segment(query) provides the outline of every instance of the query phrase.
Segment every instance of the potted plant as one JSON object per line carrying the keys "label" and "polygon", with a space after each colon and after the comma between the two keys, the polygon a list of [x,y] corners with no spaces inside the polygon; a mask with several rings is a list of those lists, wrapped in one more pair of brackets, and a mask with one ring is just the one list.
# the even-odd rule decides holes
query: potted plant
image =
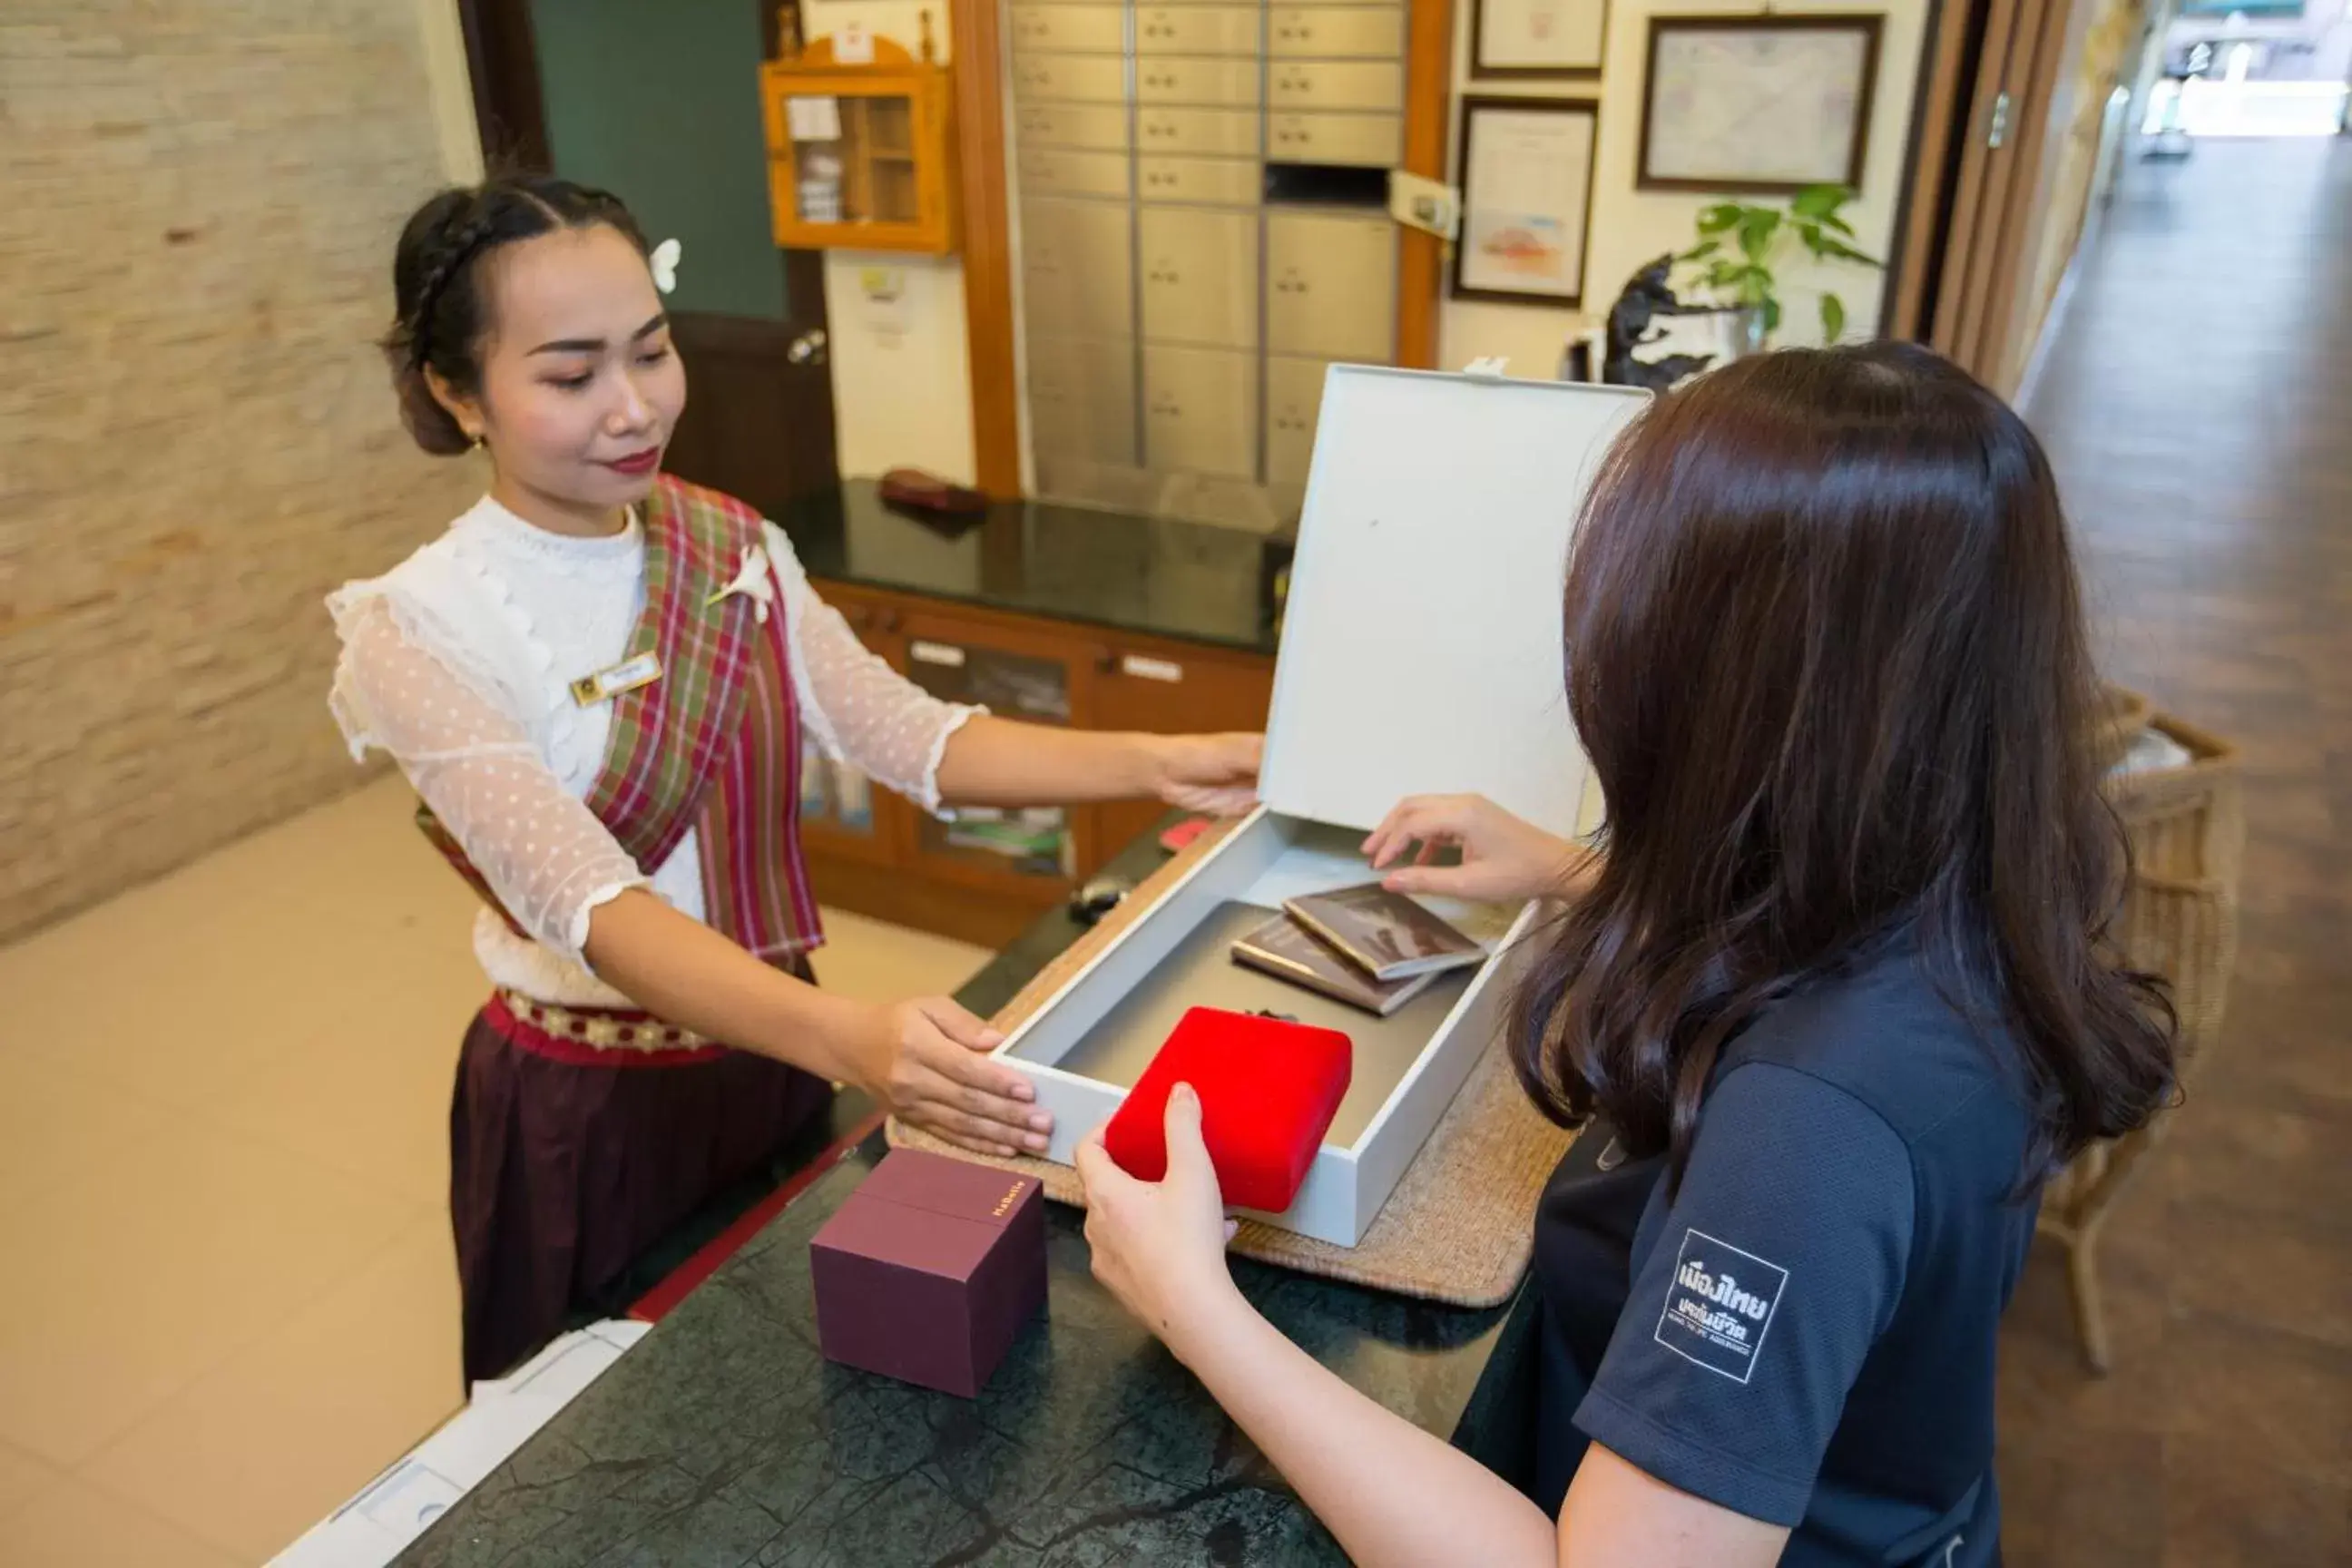
{"label": "potted plant", "polygon": [[[1705,207],[1696,217],[1699,244],[1675,257],[1676,261],[1695,268],[1694,280],[1729,308],[1744,312],[1749,352],[1763,348],[1783,316],[1774,264],[1796,243],[1819,260],[1837,259],[1881,269],[1885,264],[1851,246],[1855,232],[1839,213],[1855,194],[1841,184],[1818,184],[1800,191],[1785,208],[1726,200]],[[1846,310],[1837,294],[1824,291],[1819,300],[1824,340],[1834,342],[1842,334],[1846,321]]]}

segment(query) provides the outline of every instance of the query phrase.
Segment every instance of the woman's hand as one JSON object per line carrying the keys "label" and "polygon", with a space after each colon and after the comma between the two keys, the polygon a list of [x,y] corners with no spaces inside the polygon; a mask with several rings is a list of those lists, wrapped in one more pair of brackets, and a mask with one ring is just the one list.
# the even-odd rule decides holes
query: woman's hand
{"label": "woman's hand", "polygon": [[1034,1090],[1024,1078],[987,1056],[1004,1037],[950,1000],[929,998],[862,1009],[855,1058],[862,1066],[859,1083],[902,1120],[974,1152],[999,1156],[1045,1152],[1052,1116],[1034,1106]]}
{"label": "woman's hand", "polygon": [[1086,1236],[1092,1250],[1092,1271],[1127,1310],[1184,1359],[1191,1333],[1208,1328],[1222,1310],[1242,1304],[1225,1262],[1224,1249],[1236,1226],[1224,1218],[1217,1178],[1202,1138],[1200,1101],[1191,1086],[1179,1084],[1169,1097],[1165,1117],[1168,1160],[1166,1178],[1157,1184],[1137,1181],[1119,1168],[1108,1152],[1100,1128],[1079,1144],[1076,1161],[1087,1198]]}
{"label": "woman's hand", "polygon": [[1220,816],[1239,816],[1255,805],[1257,778],[1263,749],[1263,737],[1255,734],[1225,734],[1144,738],[1152,751],[1153,794],[1172,806]]}
{"label": "woman's hand", "polygon": [[[1393,892],[1433,894],[1496,902],[1543,897],[1571,897],[1584,889],[1598,866],[1596,854],[1543,831],[1477,795],[1411,796],[1395,807],[1362,846],[1375,869],[1389,871],[1382,884]],[[1459,866],[1433,865],[1439,849],[1449,845],[1461,849]]]}

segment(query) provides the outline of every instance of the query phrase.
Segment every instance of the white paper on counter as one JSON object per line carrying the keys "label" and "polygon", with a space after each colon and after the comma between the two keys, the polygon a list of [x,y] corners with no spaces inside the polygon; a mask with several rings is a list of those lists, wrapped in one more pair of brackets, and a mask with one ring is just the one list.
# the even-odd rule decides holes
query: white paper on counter
{"label": "white paper on counter", "polygon": [[652,1325],[631,1321],[606,1321],[562,1336],[507,1378],[476,1382],[468,1405],[373,1480],[356,1496],[272,1560],[270,1568],[382,1568],[498,1467],[648,1331]]}

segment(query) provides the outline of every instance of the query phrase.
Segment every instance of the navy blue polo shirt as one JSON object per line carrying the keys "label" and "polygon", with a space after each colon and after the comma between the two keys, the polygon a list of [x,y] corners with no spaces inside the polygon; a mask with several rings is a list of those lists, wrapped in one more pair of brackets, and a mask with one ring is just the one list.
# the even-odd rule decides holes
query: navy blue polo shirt
{"label": "navy blue polo shirt", "polygon": [[1792,1527],[1783,1565],[1914,1564],[1961,1568],[1998,1563],[1999,1510],[1993,1471],[1996,1326],[2022,1266],[2038,1205],[2016,1194],[2030,1125],[2008,1039],[1995,1025],[1974,1026],[1939,995],[1907,934],[1771,1005],[1728,1047],[1704,1100],[1685,1179],[1669,1195],[1659,1158],[1627,1163],[1604,1125],[1581,1136],[1549,1185],[1537,1225],[1537,1264],[1546,1308],[1538,1500],[1555,1510],[1589,1438],[1664,1482],[1750,1517]]}

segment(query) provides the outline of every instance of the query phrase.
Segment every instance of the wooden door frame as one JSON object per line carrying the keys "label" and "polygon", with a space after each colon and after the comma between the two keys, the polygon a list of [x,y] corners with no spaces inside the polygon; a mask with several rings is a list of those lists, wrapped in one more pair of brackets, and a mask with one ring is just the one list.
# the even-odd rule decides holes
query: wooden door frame
{"label": "wooden door frame", "polygon": [[963,237],[962,255],[969,387],[977,488],[997,500],[1017,500],[1021,493],[1021,417],[1012,279],[1009,195],[1006,175],[1000,7],[992,0],[950,0],[950,57]]}
{"label": "wooden door frame", "polygon": [[[1448,143],[1454,108],[1454,10],[1452,0],[1410,0],[1406,53],[1403,171],[1439,182],[1446,179]],[[1444,280],[1445,241],[1423,230],[1407,227],[1400,235],[1395,362],[1405,368],[1437,369]]]}
{"label": "wooden door frame", "polygon": [[2091,0],[2028,0],[2028,15],[2022,19],[2012,76],[2020,89],[2012,97],[2008,184],[2003,204],[1986,258],[1984,300],[1967,362],[1979,377],[2005,397],[2015,395],[2030,346],[2021,339],[2021,291],[2049,216],[2043,204],[2044,164],[2060,73],[2070,62],[2067,46],[2075,7]]}
{"label": "wooden door frame", "polygon": [[[2038,202],[2052,103],[2077,0],[1942,0],[1931,25],[1907,180],[1883,327],[1890,335],[1924,340],[2002,394],[2011,395],[2024,358],[2016,338],[2019,291],[2027,249],[2040,232]],[[1990,145],[1990,132],[2005,95],[2007,116],[2000,147]]]}
{"label": "wooden door frame", "polygon": [[1978,63],[1974,47],[1989,0],[1935,0],[1921,62],[1905,159],[1906,180],[1900,197],[1880,325],[1882,336],[1923,341],[1928,336],[1953,215],[1966,127],[1960,110],[1972,93]]}

